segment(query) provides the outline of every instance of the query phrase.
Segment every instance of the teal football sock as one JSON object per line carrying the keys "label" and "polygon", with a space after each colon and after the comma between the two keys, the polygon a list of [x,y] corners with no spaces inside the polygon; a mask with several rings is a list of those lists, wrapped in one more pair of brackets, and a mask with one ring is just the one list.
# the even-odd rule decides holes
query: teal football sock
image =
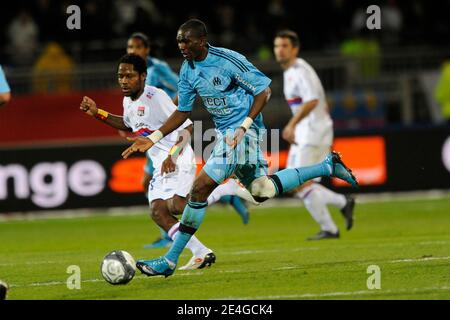
{"label": "teal football sock", "polygon": [[187,207],[186,205],[181,219],[179,228],[179,232],[172,245],[165,257],[172,262],[177,263],[180,255],[192,236],[199,227],[203,221],[206,210],[207,202],[197,202],[189,201]]}
{"label": "teal football sock", "polygon": [[331,175],[332,169],[329,164],[322,162],[315,165],[305,167],[286,169],[280,171],[271,176],[277,188],[277,194],[281,194],[289,191],[301,185],[307,181],[319,177],[327,177]]}

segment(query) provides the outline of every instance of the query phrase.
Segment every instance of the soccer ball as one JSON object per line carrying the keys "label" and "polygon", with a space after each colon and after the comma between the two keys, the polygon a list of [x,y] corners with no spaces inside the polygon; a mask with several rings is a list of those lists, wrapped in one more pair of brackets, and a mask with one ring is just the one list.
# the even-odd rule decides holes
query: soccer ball
{"label": "soccer ball", "polygon": [[8,286],[7,283],[4,282],[0,280],[0,300],[5,300],[7,295],[8,290]]}
{"label": "soccer ball", "polygon": [[125,284],[132,280],[135,274],[135,260],[128,252],[120,250],[116,250],[107,254],[104,258],[101,265],[101,272],[104,279],[111,284],[116,285],[121,284]]}

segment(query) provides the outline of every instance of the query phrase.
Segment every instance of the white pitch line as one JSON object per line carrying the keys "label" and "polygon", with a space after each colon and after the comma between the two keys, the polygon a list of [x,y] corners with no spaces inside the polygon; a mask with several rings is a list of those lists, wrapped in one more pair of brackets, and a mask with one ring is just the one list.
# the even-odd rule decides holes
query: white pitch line
{"label": "white pitch line", "polygon": [[450,291],[450,287],[428,287],[426,288],[413,288],[409,289],[387,290],[379,289],[381,290],[366,290],[346,292],[339,292],[317,293],[305,293],[301,294],[281,295],[256,296],[250,297],[224,297],[214,298],[210,300],[259,300],[290,299],[313,298],[337,297],[342,296],[374,295],[377,294],[395,294],[420,292],[435,291]]}
{"label": "white pitch line", "polygon": [[19,264],[17,263],[0,263],[0,267],[7,266],[27,265],[31,265],[48,264],[54,264],[63,263],[60,261],[30,261],[28,262],[24,262]]}
{"label": "white pitch line", "polygon": [[[422,262],[440,260],[449,260],[450,257],[429,257],[431,258],[407,259],[397,260],[381,261],[381,262],[392,263],[417,262]],[[11,284],[10,287],[35,287],[44,286],[63,285],[67,282],[57,281],[52,281],[50,282],[45,282],[26,284]],[[294,265],[296,266],[291,266],[272,268],[271,271],[284,271],[305,268],[310,267],[307,265]],[[173,275],[173,277],[194,276],[200,276],[205,273],[198,271],[192,271],[187,273],[178,273]],[[234,270],[215,270],[216,273],[236,273],[255,272],[251,270],[246,270],[236,269]],[[83,283],[100,282],[104,281],[103,279],[97,278],[95,279],[89,279],[80,281]],[[137,276],[133,279],[156,279],[156,277],[149,277],[143,275]],[[359,262],[356,264],[366,264],[371,263],[368,261],[366,262]]]}
{"label": "white pitch line", "polygon": [[[277,249],[255,250],[227,251],[221,251],[217,252],[222,256],[247,255],[262,254],[271,253],[290,252],[311,251],[315,251],[321,249],[326,249],[330,247],[299,247],[297,248],[281,248]],[[70,262],[66,261],[30,261],[19,264],[15,263],[0,263],[0,267],[7,267],[21,265],[29,265],[52,264],[66,264]],[[375,244],[348,246],[339,246],[339,248],[349,248],[358,249],[372,247],[395,246],[402,246],[407,244],[396,243],[394,244]],[[430,257],[428,258],[424,258],[409,260],[411,259],[403,259],[395,260],[389,263],[404,262],[424,261],[433,260],[444,260],[450,258],[444,257]],[[419,245],[426,245],[445,244],[450,243],[450,241],[428,241],[416,243]]]}
{"label": "white pitch line", "polygon": [[427,261],[444,260],[449,260],[450,258],[450,256],[446,257],[428,257],[413,259],[402,259],[389,261],[388,263],[395,263],[412,262],[423,262]]}

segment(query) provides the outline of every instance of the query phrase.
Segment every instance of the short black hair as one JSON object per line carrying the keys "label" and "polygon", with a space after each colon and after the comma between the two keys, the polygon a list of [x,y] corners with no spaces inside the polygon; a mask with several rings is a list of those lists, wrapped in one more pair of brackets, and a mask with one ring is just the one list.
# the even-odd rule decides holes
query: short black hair
{"label": "short black hair", "polygon": [[207,31],[205,23],[198,19],[191,19],[183,23],[179,28],[179,30],[189,30],[197,37],[207,37]]}
{"label": "short black hair", "polygon": [[133,54],[125,54],[125,55],[121,57],[118,63],[118,67],[121,63],[128,64],[130,64],[134,66],[134,70],[136,70],[137,71],[139,75],[145,73],[147,73],[147,64],[145,60],[141,57],[137,55]]}
{"label": "short black hair", "polygon": [[148,36],[145,34],[141,32],[136,32],[130,35],[129,39],[137,39],[141,40],[146,48],[149,48],[151,44],[151,42]]}
{"label": "short black hair", "polygon": [[287,30],[283,30],[279,31],[276,35],[276,39],[277,37],[284,38],[288,38],[293,46],[294,47],[300,47],[300,43],[298,35],[295,31],[289,30],[285,29]]}

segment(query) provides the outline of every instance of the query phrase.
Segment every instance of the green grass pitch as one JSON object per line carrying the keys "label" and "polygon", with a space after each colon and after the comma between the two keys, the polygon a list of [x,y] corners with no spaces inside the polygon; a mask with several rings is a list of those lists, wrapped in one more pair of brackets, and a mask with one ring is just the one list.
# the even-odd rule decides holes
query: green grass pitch
{"label": "green grass pitch", "polygon": [[[136,277],[127,285],[113,286],[102,280],[99,268],[103,256],[111,250],[122,249],[131,253],[136,259],[157,257],[166,251],[144,249],[143,244],[151,242],[159,233],[145,212],[135,215],[116,216],[101,214],[70,219],[62,218],[26,221],[0,221],[0,279],[10,284],[8,299],[235,299],[450,299],[450,199],[432,200],[399,201],[357,204],[355,227],[349,232],[345,231],[343,219],[336,209],[332,213],[341,230],[341,239],[309,242],[304,238],[318,231],[315,223],[303,207],[260,207],[252,210],[250,225],[244,226],[231,208],[216,206],[209,208],[205,221],[197,235],[206,245],[214,250],[218,261],[210,268],[191,271],[177,271],[172,277],[145,277],[137,270]],[[66,285],[69,265],[78,265],[81,270],[81,289],[69,290]],[[371,265],[378,265],[381,271],[381,289],[367,289],[367,268]],[[180,260],[180,266],[189,259],[190,253],[185,251]]]}

